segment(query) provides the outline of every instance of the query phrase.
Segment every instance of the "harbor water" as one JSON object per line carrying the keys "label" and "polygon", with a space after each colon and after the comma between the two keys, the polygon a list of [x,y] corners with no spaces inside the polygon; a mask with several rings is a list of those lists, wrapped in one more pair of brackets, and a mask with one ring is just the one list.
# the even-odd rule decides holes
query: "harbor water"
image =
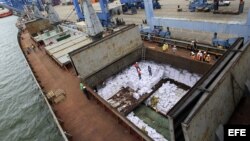
{"label": "harbor water", "polygon": [[23,55],[19,47],[17,39],[17,34],[18,30],[15,26],[16,21],[18,17],[13,16],[0,19],[0,141],[61,141],[63,140],[57,127],[52,117],[39,89],[34,80]]}

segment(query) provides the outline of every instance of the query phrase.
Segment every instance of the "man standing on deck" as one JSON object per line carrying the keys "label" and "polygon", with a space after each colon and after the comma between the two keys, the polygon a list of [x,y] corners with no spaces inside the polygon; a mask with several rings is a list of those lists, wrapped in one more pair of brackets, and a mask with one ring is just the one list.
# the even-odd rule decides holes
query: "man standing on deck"
{"label": "man standing on deck", "polygon": [[149,32],[147,36],[149,42],[150,40],[151,42],[151,34]]}
{"label": "man standing on deck", "polygon": [[194,40],[194,49],[197,50],[197,42],[198,41]]}
{"label": "man standing on deck", "polygon": [[205,59],[205,62],[210,63],[211,59],[210,55],[208,54]]}
{"label": "man standing on deck", "polygon": [[191,51],[193,51],[193,52],[197,50],[197,41],[195,40],[194,39],[191,43]]}
{"label": "man standing on deck", "polygon": [[172,47],[173,54],[176,54],[177,48],[175,44],[173,48]]}
{"label": "man standing on deck", "polygon": [[80,88],[82,91],[86,96],[89,101],[90,99],[90,97],[88,92],[86,88],[82,82],[80,82]]}

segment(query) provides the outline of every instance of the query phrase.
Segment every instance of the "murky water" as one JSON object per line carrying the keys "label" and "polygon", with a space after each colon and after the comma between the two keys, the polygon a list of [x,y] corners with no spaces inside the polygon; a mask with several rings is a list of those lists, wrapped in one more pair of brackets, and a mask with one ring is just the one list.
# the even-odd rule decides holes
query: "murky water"
{"label": "murky water", "polygon": [[15,24],[17,17],[9,17],[0,19],[0,141],[61,141],[63,140],[55,124],[47,106],[44,101],[38,87],[34,81],[32,77],[31,73],[26,65],[24,57],[19,47],[17,40],[17,34],[18,30],[15,26]]}

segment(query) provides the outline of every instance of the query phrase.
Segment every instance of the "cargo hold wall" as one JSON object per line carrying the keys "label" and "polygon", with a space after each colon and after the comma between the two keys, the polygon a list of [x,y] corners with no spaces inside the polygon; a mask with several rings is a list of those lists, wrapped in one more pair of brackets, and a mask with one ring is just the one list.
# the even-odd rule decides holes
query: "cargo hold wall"
{"label": "cargo hold wall", "polygon": [[250,68],[250,64],[249,60],[250,56],[250,43],[248,42],[245,46],[241,48],[235,48],[239,50],[238,52],[231,52],[228,57],[232,54],[231,58],[228,58],[228,62],[222,71],[210,85],[202,95],[201,99],[198,102],[185,120],[182,124],[184,135],[186,141],[215,141],[216,137],[215,133],[220,124],[226,124],[231,116],[243,95],[244,90],[246,81],[249,80],[250,76],[249,72]]}
{"label": "cargo hold wall", "polygon": [[134,25],[130,25],[98,41],[91,43],[88,45],[82,48],[69,53],[70,56],[74,66],[77,71],[78,74],[84,79],[85,79],[90,76],[101,70],[105,67],[111,64],[125,56],[136,50],[141,47],[142,47],[142,41],[139,32],[139,28]]}
{"label": "cargo hold wall", "polygon": [[168,64],[171,65],[176,68],[187,70],[192,73],[202,74],[202,75],[206,73],[212,66],[212,65],[207,63],[195,61],[171,54],[168,54],[163,52],[155,51],[149,48],[147,48],[146,53],[146,60],[151,60],[160,63]]}
{"label": "cargo hold wall", "polygon": [[140,48],[136,50],[127,55],[111,64],[107,66],[101,70],[100,70],[94,74],[86,78],[85,79],[85,83],[86,83],[91,87],[92,87],[96,86],[100,84],[107,79],[113,75],[118,73],[123,70],[137,61],[141,59],[141,55],[142,49]]}

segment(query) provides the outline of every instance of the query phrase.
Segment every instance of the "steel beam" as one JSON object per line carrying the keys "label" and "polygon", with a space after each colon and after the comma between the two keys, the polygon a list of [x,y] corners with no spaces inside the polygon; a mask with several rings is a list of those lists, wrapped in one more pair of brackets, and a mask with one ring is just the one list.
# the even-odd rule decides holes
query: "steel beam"
{"label": "steel beam", "polygon": [[151,27],[149,28],[153,30],[154,24],[152,22],[154,15],[153,9],[153,5],[152,0],[144,0],[145,10],[146,17],[147,23],[147,24]]}

